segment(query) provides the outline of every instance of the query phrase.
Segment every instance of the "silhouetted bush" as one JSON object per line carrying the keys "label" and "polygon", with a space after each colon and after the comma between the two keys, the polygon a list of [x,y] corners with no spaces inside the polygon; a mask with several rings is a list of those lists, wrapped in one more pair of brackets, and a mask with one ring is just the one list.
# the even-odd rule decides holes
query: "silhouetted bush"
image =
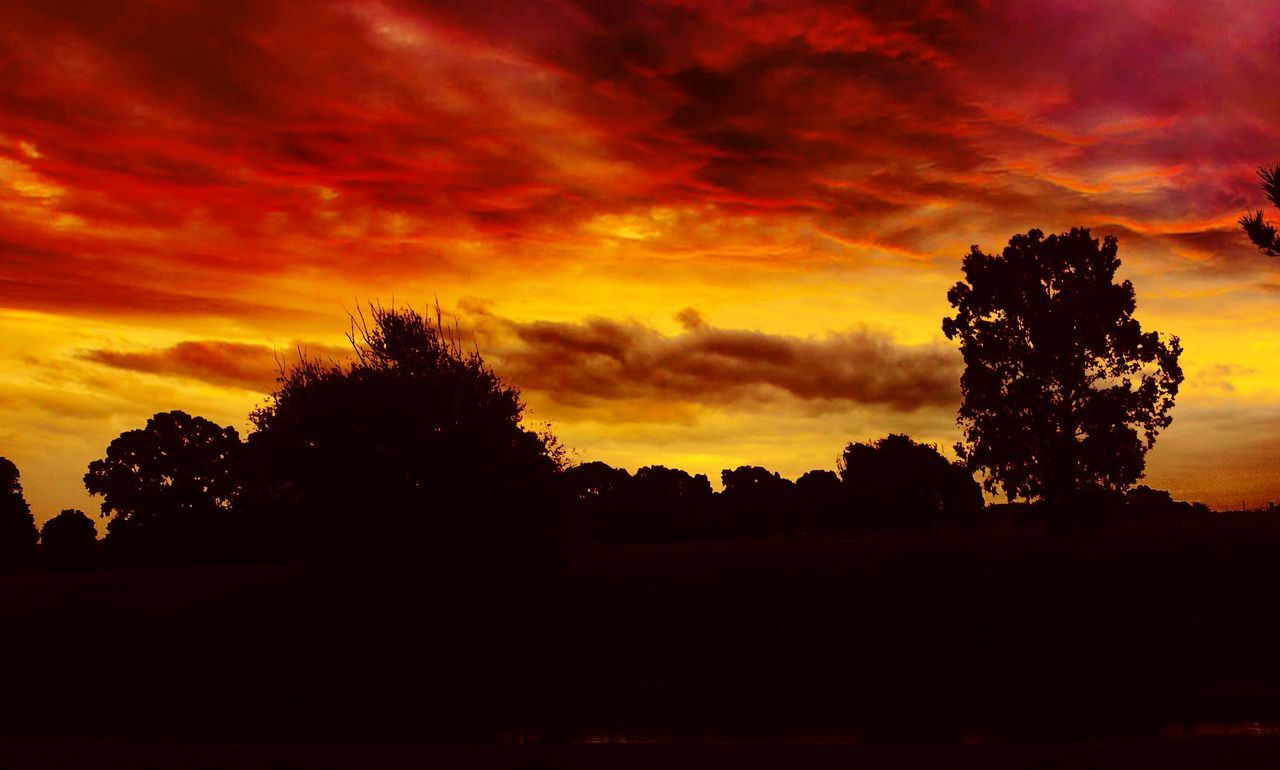
{"label": "silhouetted bush", "polygon": [[228,559],[240,534],[234,506],[241,491],[238,469],[242,445],[236,430],[178,411],[154,414],[144,428],[125,432],[111,442],[103,459],[91,462],[83,481],[89,493],[102,496],[102,514],[110,517],[104,542],[107,557],[115,562],[130,564],[175,564]]}
{"label": "silhouetted bush", "polygon": [[658,465],[639,468],[627,486],[628,495],[608,511],[603,523],[603,540],[618,542],[647,542],[686,539],[695,536],[707,536],[716,528],[708,522],[713,502],[713,494],[709,480],[704,474],[693,475],[681,470]]}
{"label": "silhouetted bush", "polygon": [[801,520],[796,509],[795,484],[777,473],[758,466],[741,466],[736,469],[722,471],[723,491],[720,495],[720,502],[730,527],[739,534],[757,535],[781,534],[801,529]]}
{"label": "silhouetted bush", "polygon": [[795,483],[795,505],[799,525],[804,531],[823,533],[848,532],[855,528],[855,522],[851,520],[844,487],[837,473],[829,470],[811,470],[802,475]]}
{"label": "silhouetted bush", "polygon": [[65,509],[44,524],[41,530],[41,559],[44,566],[55,569],[84,569],[98,564],[98,542],[96,528],[93,521],[79,509]]}
{"label": "silhouetted bush", "polygon": [[23,494],[19,472],[15,464],[6,458],[0,457],[0,570],[7,570],[30,564],[33,558],[38,536],[33,516]]}
{"label": "silhouetted bush", "polygon": [[524,406],[516,389],[502,382],[477,352],[465,352],[437,315],[433,321],[412,310],[371,307],[371,320],[353,319],[353,363],[341,364],[304,359],[287,371],[268,403],[250,416],[257,430],[248,440],[256,487],[248,498],[255,514],[273,516],[310,559],[350,563],[393,563],[441,574],[489,575],[545,565],[561,524],[560,448],[553,437],[523,428]]}
{"label": "silhouetted bush", "polygon": [[1211,511],[1205,504],[1180,501],[1176,501],[1167,490],[1154,489],[1146,485],[1139,485],[1127,491],[1124,502],[1126,511],[1130,516],[1168,520],[1183,517],[1201,517],[1210,515]]}
{"label": "silhouetted bush", "polygon": [[606,541],[614,535],[606,529],[616,520],[616,510],[631,493],[632,476],[626,469],[617,469],[597,460],[566,468],[564,476],[569,496],[576,504],[585,527],[591,536]]}
{"label": "silhouetted bush", "polygon": [[867,526],[878,528],[927,528],[945,522],[972,525],[982,508],[983,500],[980,487],[966,468],[943,457],[934,446],[915,442],[905,435],[893,434],[871,443],[849,443],[840,461],[840,472],[854,518],[859,518]]}

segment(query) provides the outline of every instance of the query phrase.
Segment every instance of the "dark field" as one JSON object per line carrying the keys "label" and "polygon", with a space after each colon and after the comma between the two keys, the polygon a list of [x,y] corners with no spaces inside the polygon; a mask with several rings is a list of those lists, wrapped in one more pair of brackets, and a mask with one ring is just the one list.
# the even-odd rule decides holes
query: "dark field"
{"label": "dark field", "polygon": [[[0,710],[1,750],[28,766],[74,767],[81,748],[107,767],[115,756],[149,756],[160,766],[240,766],[247,753],[277,767],[316,767],[359,752],[364,766],[600,766],[710,766],[709,751],[735,766],[1023,766],[1034,758],[1077,758],[1064,766],[1137,766],[1124,757],[1164,756],[1163,767],[1216,755],[1239,767],[1280,753],[1270,725],[1280,725],[1280,526],[1261,515],[1221,514],[1208,521],[1122,528],[1055,541],[1034,529],[622,546],[599,546],[575,556],[568,580],[484,591],[468,585],[423,585],[402,577],[319,574],[299,566],[246,566],[0,576],[4,684]],[[599,742],[658,743],[644,746],[578,746]]]}

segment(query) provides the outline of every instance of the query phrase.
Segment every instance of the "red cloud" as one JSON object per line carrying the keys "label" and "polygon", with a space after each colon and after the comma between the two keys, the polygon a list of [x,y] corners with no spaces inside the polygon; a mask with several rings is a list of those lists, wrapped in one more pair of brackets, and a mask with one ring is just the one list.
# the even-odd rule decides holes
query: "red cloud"
{"label": "red cloud", "polygon": [[[116,281],[125,304],[136,281],[139,297],[219,293],[229,309],[236,281],[147,284],[151,270],[194,268],[232,276],[309,269],[349,271],[354,250],[364,256],[359,269],[393,276],[421,268],[420,245],[451,240],[524,243],[526,250],[575,238],[579,224],[595,216],[660,206],[714,206],[723,216],[802,217],[839,238],[926,253],[1003,236],[1051,213],[1064,224],[1179,220],[1210,231],[1254,201],[1252,169],[1279,140],[1280,104],[1258,93],[1273,69],[1268,55],[1280,18],[1225,1],[1156,11],[1138,0],[1095,7],[1050,1],[1018,5],[936,0],[900,2],[588,2],[480,0],[462,4],[229,2],[104,4],[87,1],[8,5],[0,41],[0,160],[59,192],[43,198],[15,186],[0,194],[0,227],[22,231],[23,246],[49,253],[43,265],[72,298]],[[31,267],[9,264],[5,297],[40,279]],[[1109,172],[1134,168],[1150,182],[1107,182]],[[57,293],[37,292],[29,303],[56,310]]]}

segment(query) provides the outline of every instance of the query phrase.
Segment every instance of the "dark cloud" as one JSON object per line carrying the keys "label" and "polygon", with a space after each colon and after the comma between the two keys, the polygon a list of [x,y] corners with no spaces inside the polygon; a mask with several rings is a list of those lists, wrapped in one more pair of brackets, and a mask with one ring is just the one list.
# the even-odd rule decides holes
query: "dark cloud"
{"label": "dark cloud", "polygon": [[960,360],[955,350],[941,345],[904,346],[883,335],[864,330],[813,337],[795,337],[713,327],[691,308],[677,316],[684,328],[681,334],[667,335],[641,323],[597,318],[578,323],[535,322],[521,323],[486,314],[473,319],[500,372],[525,389],[543,392],[554,400],[571,405],[620,400],[675,401],[740,407],[780,398],[797,399],[818,410],[841,411],[854,404],[877,405],[904,413],[926,407],[952,407],[957,403]]}
{"label": "dark cloud", "polygon": [[138,351],[92,350],[81,353],[82,359],[125,370],[167,376],[174,376],[265,393],[274,390],[281,365],[286,365],[300,350],[309,356],[344,357],[346,350],[324,346],[298,346],[285,352],[262,345],[216,341],[184,341],[167,348]]}

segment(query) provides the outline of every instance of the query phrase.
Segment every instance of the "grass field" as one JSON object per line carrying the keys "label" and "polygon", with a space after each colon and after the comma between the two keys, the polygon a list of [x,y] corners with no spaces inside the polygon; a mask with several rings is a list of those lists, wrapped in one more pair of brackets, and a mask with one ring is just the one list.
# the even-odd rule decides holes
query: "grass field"
{"label": "grass field", "polygon": [[[1280,725],[1280,527],[1266,517],[1226,516],[1164,527],[1138,525],[1055,541],[1032,529],[594,547],[577,555],[566,580],[476,594],[466,585],[424,584],[392,576],[336,576],[288,564],[0,576],[0,649],[6,661],[0,715],[5,751],[75,739],[155,755],[207,745],[208,767],[234,766],[237,741],[271,753],[292,745],[384,745],[389,768],[408,746],[436,743],[470,746],[494,766],[576,766],[604,743],[657,744],[625,747],[654,758],[704,742],[730,753],[749,745],[794,748],[817,762],[822,751],[855,763],[890,761],[898,749],[969,766],[1000,767],[1035,753],[1167,751],[1188,759],[1207,745],[1262,758],[1276,748],[1272,725]],[[542,757],[550,764],[506,765]]]}

